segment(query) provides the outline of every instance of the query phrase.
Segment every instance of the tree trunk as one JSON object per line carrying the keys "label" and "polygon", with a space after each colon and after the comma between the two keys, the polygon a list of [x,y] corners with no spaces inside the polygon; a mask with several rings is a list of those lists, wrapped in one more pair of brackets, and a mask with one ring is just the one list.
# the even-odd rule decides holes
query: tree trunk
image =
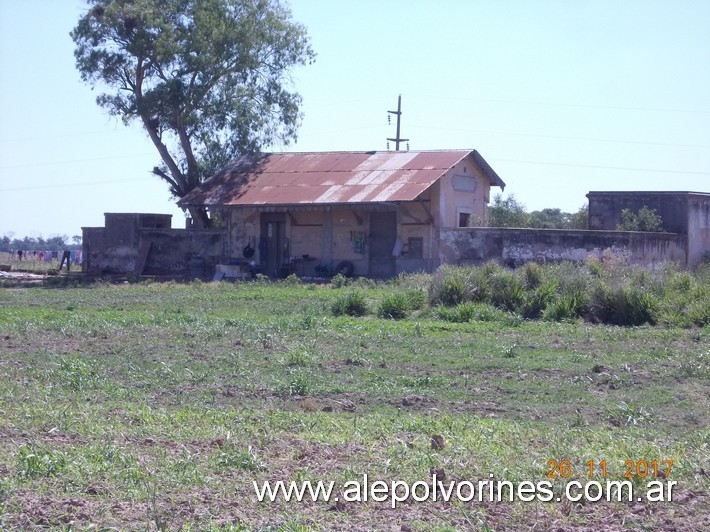
{"label": "tree trunk", "polygon": [[205,207],[192,206],[187,208],[192,218],[193,222],[193,227],[201,229],[207,229],[212,227],[211,220],[208,215]]}

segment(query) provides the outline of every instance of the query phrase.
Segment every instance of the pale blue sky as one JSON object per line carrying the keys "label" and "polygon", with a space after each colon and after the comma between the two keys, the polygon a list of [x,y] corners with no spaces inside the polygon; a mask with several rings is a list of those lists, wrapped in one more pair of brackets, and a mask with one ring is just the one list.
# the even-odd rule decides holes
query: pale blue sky
{"label": "pale blue sky", "polygon": [[[555,206],[571,212],[583,204],[588,190],[710,190],[710,2],[703,0],[633,1],[459,0],[420,1],[366,0],[292,0],[293,17],[307,26],[318,58],[315,64],[293,72],[295,88],[303,95],[305,116],[296,145],[273,147],[273,151],[384,150],[395,125],[387,126],[387,110],[395,109],[399,92],[403,98],[402,136],[410,139],[411,150],[476,148],[507,183],[506,193],[512,193],[531,210]],[[97,107],[91,90],[81,82],[74,67],[73,44],[69,35],[85,5],[79,0],[0,0],[0,235],[78,235],[82,226],[103,225],[103,212],[161,212],[174,214],[173,226],[183,226],[183,215],[170,198],[166,186],[149,172],[159,159],[151,143],[137,127],[127,128]]]}

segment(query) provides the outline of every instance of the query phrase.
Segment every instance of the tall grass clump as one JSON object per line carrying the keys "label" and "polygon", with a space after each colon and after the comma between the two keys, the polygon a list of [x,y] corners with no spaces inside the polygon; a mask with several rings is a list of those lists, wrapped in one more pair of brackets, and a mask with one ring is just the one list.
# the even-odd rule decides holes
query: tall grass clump
{"label": "tall grass clump", "polygon": [[429,301],[432,306],[442,305],[452,307],[467,301],[487,301],[490,295],[490,277],[493,272],[504,269],[492,262],[481,268],[469,267],[443,266],[433,275],[431,284],[429,288]]}
{"label": "tall grass clump", "polygon": [[627,326],[659,323],[670,326],[704,326],[710,322],[710,266],[700,267],[695,275],[672,264],[649,269],[631,266],[625,261],[603,255],[580,264],[568,262],[545,265],[530,263],[514,271],[491,262],[479,268],[443,266],[433,277],[429,291],[429,300],[439,318],[448,321],[462,322],[480,319],[474,307],[465,305],[472,302],[482,303],[523,319],[542,319],[548,321],[571,321],[583,319],[591,322]]}
{"label": "tall grass clump", "polygon": [[395,292],[385,296],[378,306],[377,313],[378,317],[382,318],[399,320],[406,318],[411,308],[410,301],[406,294],[401,292]]}
{"label": "tall grass clump", "polygon": [[486,303],[468,301],[452,307],[440,306],[436,309],[437,316],[442,320],[455,323],[463,323],[475,321],[486,322],[504,322],[508,321],[509,314]]}
{"label": "tall grass clump", "polygon": [[492,273],[489,278],[490,292],[490,303],[497,308],[513,312],[518,312],[525,302],[526,291],[524,282],[518,273],[510,270],[501,269]]}
{"label": "tall grass clump", "polygon": [[333,301],[331,308],[331,312],[336,316],[348,315],[351,316],[365,316],[368,312],[368,307],[366,299],[363,293],[355,291],[340,296]]}
{"label": "tall grass clump", "polygon": [[555,278],[546,279],[527,291],[520,311],[521,316],[526,319],[536,319],[540,318],[549,305],[554,301],[557,296],[559,287],[559,283]]}
{"label": "tall grass clump", "polygon": [[450,274],[442,274],[435,278],[430,289],[429,298],[431,305],[441,304],[448,307],[452,307],[464,302],[467,298],[468,290],[466,282],[463,276]]}
{"label": "tall grass clump", "polygon": [[694,275],[686,271],[680,271],[666,270],[667,277],[664,283],[664,296],[659,298],[657,313],[658,322],[665,325],[688,327],[697,326],[701,327],[710,324],[710,268],[704,268],[702,264]]}
{"label": "tall grass clump", "polygon": [[404,293],[409,309],[413,311],[417,310],[421,310],[425,308],[427,304],[427,297],[426,292],[420,289],[406,289]]}
{"label": "tall grass clump", "polygon": [[523,266],[522,273],[526,289],[530,290],[534,290],[542,284],[544,276],[544,271],[542,266],[535,262],[528,262]]}

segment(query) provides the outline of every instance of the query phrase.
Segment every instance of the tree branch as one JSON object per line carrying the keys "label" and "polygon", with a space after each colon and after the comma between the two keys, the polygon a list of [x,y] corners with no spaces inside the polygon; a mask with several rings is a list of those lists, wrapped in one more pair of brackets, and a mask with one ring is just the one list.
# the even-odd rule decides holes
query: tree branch
{"label": "tree branch", "polygon": [[162,141],[158,133],[157,128],[152,127],[151,122],[152,117],[147,115],[145,111],[141,110],[140,102],[143,97],[142,90],[142,85],[144,77],[143,62],[139,59],[136,70],[136,84],[134,93],[136,98],[138,113],[150,138],[170,172],[176,185],[175,190],[181,197],[189,191],[189,187],[184,175],[180,170],[175,161]]}
{"label": "tree branch", "polygon": [[185,155],[188,168],[187,174],[188,180],[194,181],[195,186],[198,184],[199,177],[197,176],[198,164],[194,155],[190,140],[186,132],[182,116],[182,114],[178,108],[176,115],[176,130],[179,136],[180,144]]}
{"label": "tree branch", "polygon": [[167,174],[158,167],[154,167],[152,171],[153,174],[167,181],[169,185],[173,188],[176,194],[180,192],[180,187],[176,181],[172,179],[170,175]]}

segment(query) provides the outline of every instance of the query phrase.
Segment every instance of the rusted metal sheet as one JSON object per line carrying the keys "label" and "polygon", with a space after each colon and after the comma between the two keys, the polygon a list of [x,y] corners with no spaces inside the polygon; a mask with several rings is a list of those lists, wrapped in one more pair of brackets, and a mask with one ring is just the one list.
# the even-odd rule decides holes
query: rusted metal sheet
{"label": "rusted metal sheet", "polygon": [[502,181],[475,150],[448,150],[424,152],[351,152],[279,153],[265,154],[253,159],[239,158],[181,200],[179,205],[275,205],[365,203],[378,203],[414,200],[461,160],[471,155],[474,163],[491,179],[491,185],[505,186]]}

